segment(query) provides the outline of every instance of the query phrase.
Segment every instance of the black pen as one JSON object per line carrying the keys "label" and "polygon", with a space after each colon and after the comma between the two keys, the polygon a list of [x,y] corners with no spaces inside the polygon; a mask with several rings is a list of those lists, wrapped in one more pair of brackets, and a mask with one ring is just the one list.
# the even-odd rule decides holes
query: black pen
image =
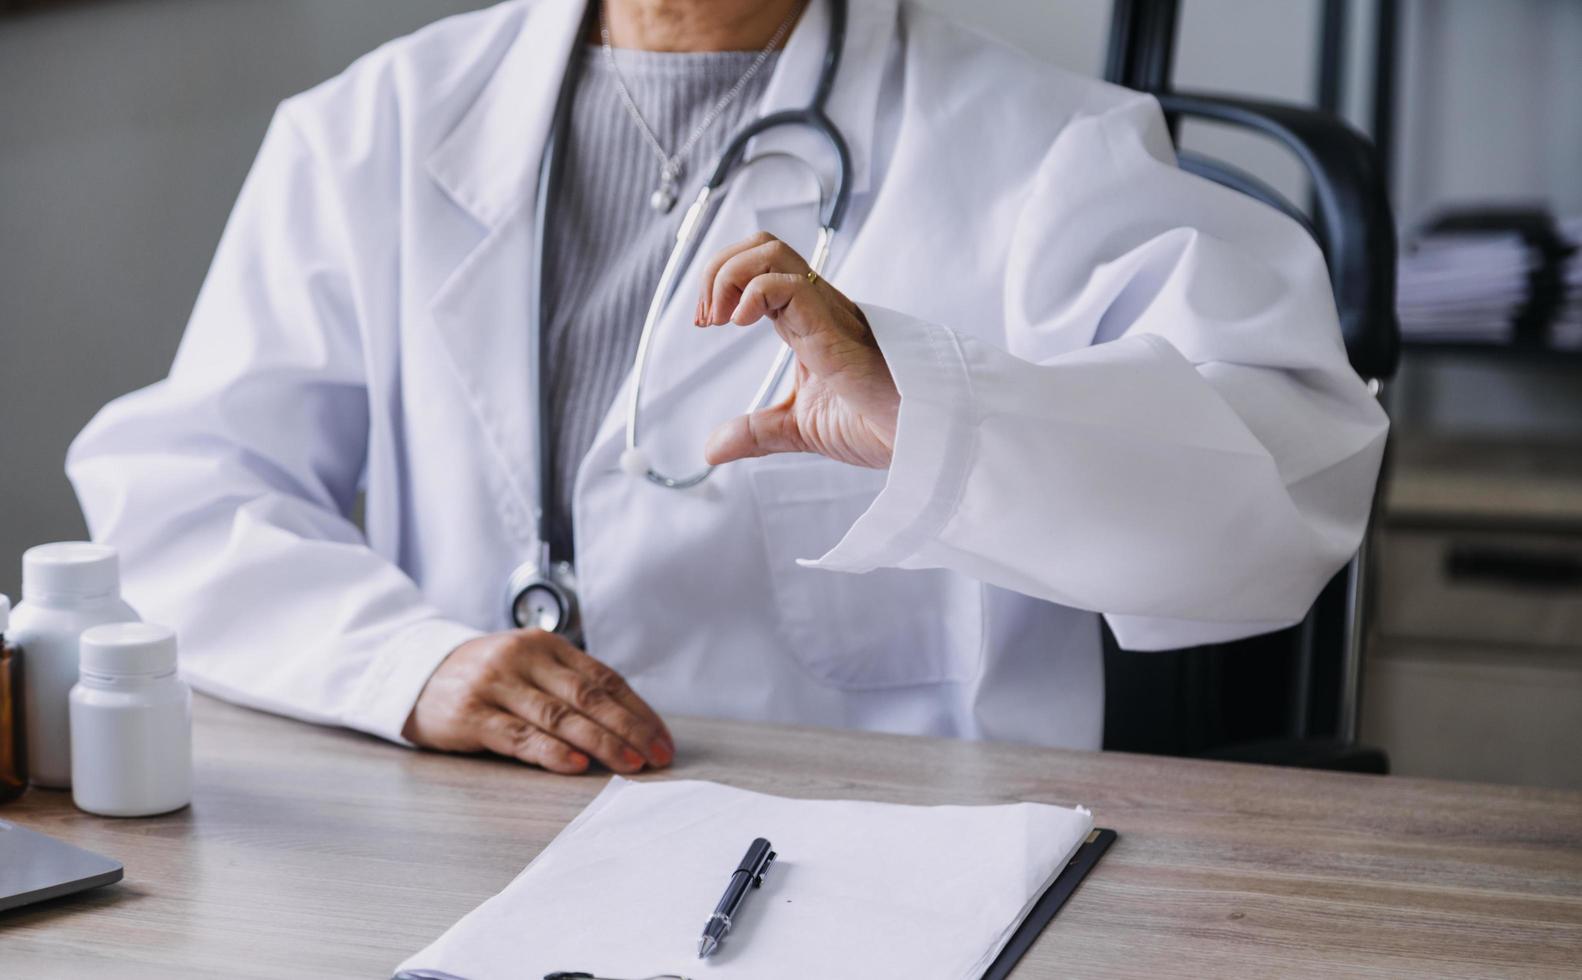
{"label": "black pen", "polygon": [[714,952],[731,928],[733,919],[751,887],[761,886],[764,875],[776,856],[769,841],[762,838],[754,840],[734,873],[722,897],[704,928],[698,947],[699,959],[705,958]]}

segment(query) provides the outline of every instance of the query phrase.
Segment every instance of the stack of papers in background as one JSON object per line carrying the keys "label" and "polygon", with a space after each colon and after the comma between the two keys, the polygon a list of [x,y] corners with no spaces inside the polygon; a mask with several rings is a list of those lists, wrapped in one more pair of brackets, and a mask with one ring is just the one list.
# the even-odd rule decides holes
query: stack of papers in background
{"label": "stack of papers in background", "polygon": [[[1543,259],[1517,232],[1430,232],[1399,259],[1397,311],[1404,340],[1424,342],[1505,344],[1514,340],[1515,322],[1529,302],[1532,279]],[[1563,297],[1543,339],[1546,345],[1557,350],[1582,350],[1582,215],[1557,222],[1559,237],[1571,250],[1560,262]]]}
{"label": "stack of papers in background", "polygon": [[1560,222],[1561,235],[1573,249],[1563,267],[1564,299],[1551,331],[1551,345],[1558,349],[1575,351],[1582,350],[1582,215]]}
{"label": "stack of papers in background", "polygon": [[1428,235],[1400,259],[1397,304],[1402,335],[1405,340],[1470,343],[1508,343],[1514,334],[1514,320],[1528,299],[1529,278],[1539,261],[1519,234],[1453,234]]}
{"label": "stack of papers in background", "polygon": [[[542,977],[554,971],[581,971],[604,977],[752,978],[756,980],[901,977],[911,980],[977,980],[1093,829],[1089,811],[1038,804],[926,807],[785,799],[699,781],[633,782],[617,778],[512,883],[399,968],[403,971],[475,979]],[[755,837],[767,837],[779,855],[760,888],[751,893],[720,951],[703,962],[695,957],[699,935],[745,851]]]}

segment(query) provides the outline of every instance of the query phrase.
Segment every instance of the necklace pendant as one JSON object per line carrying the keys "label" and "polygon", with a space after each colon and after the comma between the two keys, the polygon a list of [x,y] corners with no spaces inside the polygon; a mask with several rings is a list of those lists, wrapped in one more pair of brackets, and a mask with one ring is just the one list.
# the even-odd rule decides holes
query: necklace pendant
{"label": "necklace pendant", "polygon": [[650,205],[653,210],[660,213],[669,213],[676,204],[679,194],[678,184],[682,171],[680,162],[672,158],[662,166],[659,175],[659,185],[650,196]]}
{"label": "necklace pendant", "polygon": [[677,195],[672,184],[667,182],[658,187],[651,195],[649,204],[653,210],[660,213],[669,213],[677,202]]}

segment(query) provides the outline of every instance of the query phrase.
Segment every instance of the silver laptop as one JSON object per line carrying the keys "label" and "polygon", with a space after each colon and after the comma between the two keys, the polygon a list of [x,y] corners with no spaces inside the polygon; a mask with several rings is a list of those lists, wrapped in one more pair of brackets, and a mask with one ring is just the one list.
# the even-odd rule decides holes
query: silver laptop
{"label": "silver laptop", "polygon": [[0,911],[23,905],[55,898],[117,882],[123,878],[123,866],[119,863],[0,819]]}

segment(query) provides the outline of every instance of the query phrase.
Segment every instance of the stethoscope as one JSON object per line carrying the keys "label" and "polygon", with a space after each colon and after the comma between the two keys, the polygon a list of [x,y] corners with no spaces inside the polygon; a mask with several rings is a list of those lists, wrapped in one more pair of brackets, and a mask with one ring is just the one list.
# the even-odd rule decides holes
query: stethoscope
{"label": "stethoscope", "polygon": [[[850,150],[825,109],[840,65],[845,39],[847,0],[829,0],[829,34],[820,74],[811,102],[804,108],[778,111],[753,121],[735,133],[718,156],[710,174],[683,217],[646,314],[637,349],[626,407],[625,448],[620,459],[623,471],[667,489],[682,490],[701,485],[715,471],[712,465],[682,477],[667,476],[657,469],[639,445],[641,396],[653,338],[659,321],[713,216],[713,207],[729,178],[770,157],[789,157],[812,169],[812,165],[786,152],[766,153],[742,162],[750,141],[773,129],[803,125],[822,137],[834,153],[837,165],[832,193],[823,196],[821,183],[820,226],[808,264],[815,275],[822,274],[834,236],[841,226],[849,203]],[[539,501],[534,509],[539,553],[516,569],[508,579],[506,596],[511,619],[519,628],[537,628],[580,641],[581,625],[575,572],[570,562],[554,560],[545,541],[543,497],[547,487],[549,434],[542,352],[541,283],[544,266],[548,202],[556,173],[556,148],[568,125],[580,60],[574,51],[562,86],[539,172],[534,231],[536,261],[532,273],[529,336],[538,399],[537,465]],[[750,413],[767,407],[792,364],[793,352],[783,345],[746,410]],[[597,8],[591,3],[586,28]],[[585,31],[575,41],[580,47]]]}

